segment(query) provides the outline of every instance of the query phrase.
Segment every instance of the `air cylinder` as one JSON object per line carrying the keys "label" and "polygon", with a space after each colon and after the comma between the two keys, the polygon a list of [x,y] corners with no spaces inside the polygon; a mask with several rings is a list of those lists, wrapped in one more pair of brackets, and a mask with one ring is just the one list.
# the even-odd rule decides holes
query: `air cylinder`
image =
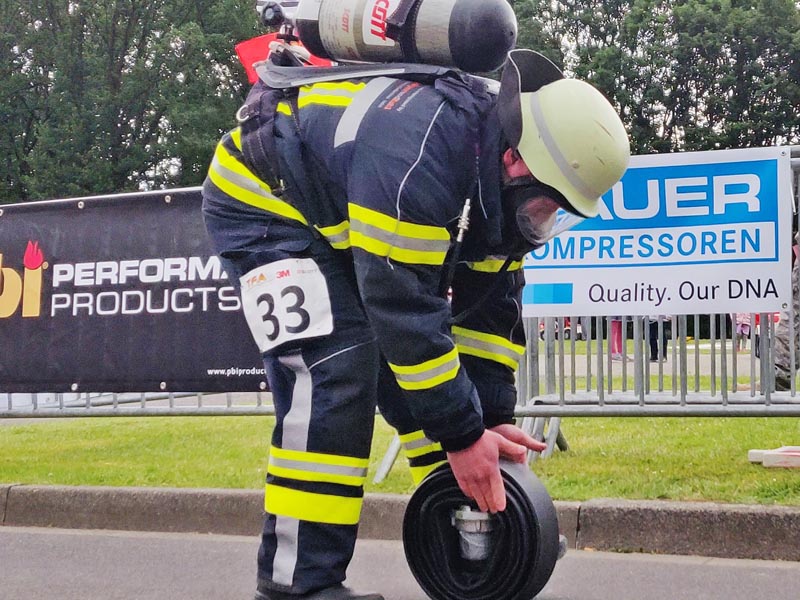
{"label": "air cylinder", "polygon": [[507,0],[300,0],[294,19],[297,33],[304,46],[314,55],[342,62],[402,62],[431,64],[457,68],[472,73],[488,72],[499,68],[516,42],[517,24],[515,15]]}

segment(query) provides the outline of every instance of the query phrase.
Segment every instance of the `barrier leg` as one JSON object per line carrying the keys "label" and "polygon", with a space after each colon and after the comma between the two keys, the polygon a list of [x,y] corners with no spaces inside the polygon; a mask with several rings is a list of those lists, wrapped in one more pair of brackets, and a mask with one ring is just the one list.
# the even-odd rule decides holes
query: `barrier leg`
{"label": "barrier leg", "polygon": [[399,454],[401,448],[401,444],[399,436],[395,434],[379,465],[372,483],[378,484],[382,482],[388,475],[393,465]]}

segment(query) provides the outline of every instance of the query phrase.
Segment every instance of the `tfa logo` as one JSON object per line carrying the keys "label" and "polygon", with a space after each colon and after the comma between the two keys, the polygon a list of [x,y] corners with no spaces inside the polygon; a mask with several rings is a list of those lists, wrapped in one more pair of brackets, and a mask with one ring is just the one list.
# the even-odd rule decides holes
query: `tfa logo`
{"label": "tfa logo", "polygon": [[291,276],[291,269],[282,269],[275,272],[273,276],[264,273],[263,271],[256,273],[244,280],[245,287],[249,290],[256,286],[266,283],[275,279],[281,279]]}
{"label": "tfa logo", "polygon": [[7,318],[14,314],[21,303],[23,317],[36,317],[40,316],[41,302],[42,270],[49,266],[44,261],[44,255],[37,242],[28,241],[23,258],[24,273],[20,275],[17,271],[9,267],[3,267],[3,254],[0,252],[0,318]]}
{"label": "tfa logo", "polygon": [[386,22],[390,5],[389,0],[376,0],[371,12],[370,21],[370,33],[384,41],[386,41]]}

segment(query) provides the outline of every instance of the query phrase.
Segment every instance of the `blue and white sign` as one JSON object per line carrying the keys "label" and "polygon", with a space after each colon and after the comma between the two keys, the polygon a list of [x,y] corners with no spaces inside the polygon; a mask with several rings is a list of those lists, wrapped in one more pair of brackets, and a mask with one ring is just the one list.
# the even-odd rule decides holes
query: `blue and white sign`
{"label": "blue and white sign", "polygon": [[632,157],[631,164],[621,180],[603,197],[599,216],[583,222],[529,254],[525,260],[524,312],[525,316],[634,315],[740,312],[771,312],[785,309],[790,301],[792,195],[790,154],[787,148],[762,148],[754,149],[656,155]]}

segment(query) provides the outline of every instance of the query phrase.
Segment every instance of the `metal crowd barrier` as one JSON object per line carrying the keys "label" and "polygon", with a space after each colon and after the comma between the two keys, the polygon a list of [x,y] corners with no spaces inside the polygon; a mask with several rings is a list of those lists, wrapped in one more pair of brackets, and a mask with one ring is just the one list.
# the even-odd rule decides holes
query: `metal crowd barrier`
{"label": "metal crowd barrier", "polygon": [[[687,331],[687,315],[671,316],[672,326],[665,359],[651,362],[647,332],[651,321],[646,317],[623,317],[621,360],[614,359],[603,336],[594,333],[605,324],[610,330],[612,319],[600,317],[531,319],[528,327],[538,322],[544,340],[537,344],[531,344],[520,368],[520,405],[517,411],[518,416],[589,416],[599,414],[607,416],[625,416],[629,414],[668,415],[690,414],[712,416],[723,412],[730,414],[746,413],[751,416],[782,413],[800,415],[800,402],[793,376],[790,391],[774,391],[774,315],[770,314],[751,315],[751,322],[767,323],[763,336],[758,326],[752,326],[746,350],[738,350],[734,332],[728,331],[727,315],[710,315],[709,337],[700,338],[700,316],[695,314],[693,331]],[[568,340],[557,332],[567,329],[564,324],[580,322],[584,341],[581,345],[572,334]],[[793,315],[790,311],[780,317],[788,320],[790,338],[795,335]],[[789,361],[794,377],[797,348],[791,343]],[[654,321],[662,338],[665,320],[660,317]]]}
{"label": "metal crowd barrier", "polygon": [[42,393],[32,394],[0,392],[0,418],[43,418],[133,416],[220,416],[275,415],[269,392],[198,393],[194,392],[146,393]]}
{"label": "metal crowd barrier", "polygon": [[[738,349],[725,315],[711,315],[708,335],[701,338],[700,315],[694,315],[692,331],[687,330],[687,315],[670,316],[671,324],[664,361],[650,362],[648,341],[649,319],[645,317],[624,317],[622,330],[623,344],[620,360],[613,358],[609,346],[611,320],[607,317],[531,318],[525,321],[529,344],[518,373],[519,402],[515,414],[525,419],[583,416],[800,416],[800,402],[793,376],[790,391],[774,391],[774,348],[775,324],[772,314],[753,314],[750,322],[766,324],[763,333],[754,325],[744,351]],[[273,415],[274,411],[269,392],[189,393],[117,393],[3,394],[0,390],[0,418],[150,416]],[[796,334],[791,310],[781,316],[788,319],[790,340]],[[660,341],[668,322],[661,316],[655,323]],[[790,343],[792,375],[798,349]]]}

